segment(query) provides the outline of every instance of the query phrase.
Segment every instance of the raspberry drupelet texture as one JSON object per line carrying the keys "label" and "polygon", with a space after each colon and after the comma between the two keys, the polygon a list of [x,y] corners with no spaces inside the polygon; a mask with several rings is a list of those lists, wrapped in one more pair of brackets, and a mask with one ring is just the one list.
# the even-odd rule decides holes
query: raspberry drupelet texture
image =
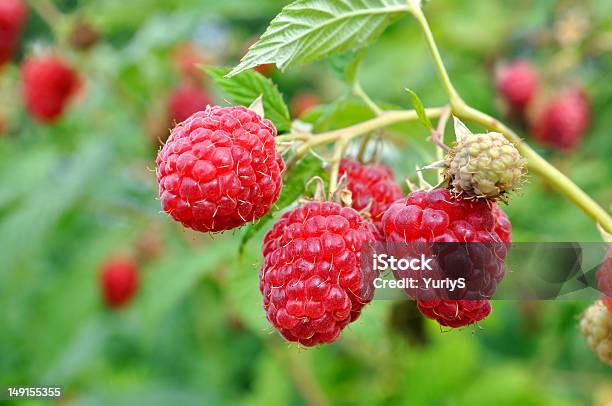
{"label": "raspberry drupelet texture", "polygon": [[102,292],[106,305],[110,308],[118,308],[126,305],[132,299],[138,288],[139,281],[138,268],[135,262],[128,258],[117,257],[109,259],[102,267],[100,275]]}
{"label": "raspberry drupelet texture", "polygon": [[484,134],[471,134],[460,137],[445,159],[446,167],[444,171],[444,176],[449,182],[449,186],[455,195],[462,196],[469,198],[506,199],[506,194],[520,187],[525,171],[526,161],[520,154],[516,147],[500,133],[491,132]]}
{"label": "raspberry drupelet texture", "polygon": [[539,87],[539,80],[537,71],[527,60],[519,60],[513,62],[508,65],[501,67],[498,72],[496,80],[497,88],[501,95],[511,108],[518,110],[523,110],[533,99]]}
{"label": "raspberry drupelet texture", "polygon": [[261,117],[253,111],[241,106],[227,107],[209,106],[203,111],[197,112],[174,128],[166,143],[158,153],[156,173],[162,209],[185,226],[201,232],[217,232],[231,229],[260,218],[267,213],[278,198],[281,190],[284,165],[282,158],[275,150],[276,129],[270,121]]}
{"label": "raspberry drupelet texture", "polygon": [[418,308],[424,316],[437,321],[441,325],[447,327],[457,328],[472,324],[482,320],[488,316],[491,312],[492,308],[489,300],[419,300],[417,303]]}
{"label": "raspberry drupelet texture", "polygon": [[580,142],[586,133],[590,122],[591,109],[588,97],[584,89],[578,86],[574,86],[566,89],[551,100],[544,108],[536,118],[533,126],[533,130],[538,141],[555,149],[563,151],[568,151],[574,149]]}
{"label": "raspberry drupelet texture", "polygon": [[179,123],[187,119],[193,114],[206,108],[212,101],[211,97],[198,84],[187,82],[185,82],[174,89],[169,96],[168,101],[168,110],[170,118],[173,122]]}
{"label": "raspberry drupelet texture", "polygon": [[601,292],[602,300],[603,304],[612,312],[612,247],[606,253],[602,264],[595,274],[597,283],[597,289]]}
{"label": "raspberry drupelet texture", "polygon": [[582,333],[587,339],[588,345],[591,349],[601,360],[609,365],[612,365],[612,315],[601,301],[597,301],[586,310],[582,317],[580,324],[580,329]]}
{"label": "raspberry drupelet texture", "polygon": [[364,244],[374,242],[375,238],[368,223],[353,209],[333,202],[310,202],[284,214],[265,236],[262,250],[264,259],[259,275],[264,307],[269,321],[288,341],[298,342],[306,346],[334,342],[344,327],[358,318],[363,306],[372,300],[374,272],[364,272],[361,268],[361,249]]}
{"label": "raspberry drupelet texture", "polygon": [[[454,258],[452,269],[445,268],[445,261],[440,261],[433,271],[435,278],[447,276],[457,271],[456,264],[461,264],[461,275],[452,275],[466,277],[466,289],[455,292],[447,299],[448,292],[432,291],[406,291],[410,296],[415,297],[419,308],[425,316],[437,320],[442,326],[457,327],[469,325],[484,319],[492,311],[489,300],[479,298],[491,296],[504,274],[504,260],[507,247],[501,242],[510,243],[511,227],[507,217],[496,205],[483,201],[475,201],[453,197],[448,189],[435,189],[430,191],[417,191],[394,203],[383,216],[382,225],[387,242],[416,243],[460,243],[455,246],[451,245],[412,244],[417,249],[435,250],[446,258]],[[477,242],[491,244],[464,245]],[[479,299],[465,299],[470,297]]]}
{"label": "raspberry drupelet texture", "polygon": [[24,0],[2,0],[0,3],[0,66],[4,65],[12,58],[19,41],[24,23],[27,17],[27,9]]}
{"label": "raspberry drupelet texture", "polygon": [[34,119],[42,123],[51,123],[57,120],[63,113],[72,97],[77,91],[81,84],[78,74],[62,60],[56,56],[51,55],[42,57],[31,57],[24,61],[21,71],[23,86],[23,95],[27,109]]}
{"label": "raspberry drupelet texture", "polygon": [[374,165],[364,165],[352,159],[342,159],[339,171],[340,175],[346,174],[348,182],[347,187],[350,191],[352,195],[352,207],[359,211],[369,208],[369,214],[372,222],[382,234],[381,222],[383,214],[393,202],[402,197],[403,193],[401,187],[396,182],[390,168],[382,164]]}
{"label": "raspberry drupelet texture", "polygon": [[501,209],[497,203],[492,203],[492,212],[495,219],[495,225],[494,229],[496,234],[498,235],[502,242],[510,243],[512,240],[512,226],[510,221],[506,213]]}

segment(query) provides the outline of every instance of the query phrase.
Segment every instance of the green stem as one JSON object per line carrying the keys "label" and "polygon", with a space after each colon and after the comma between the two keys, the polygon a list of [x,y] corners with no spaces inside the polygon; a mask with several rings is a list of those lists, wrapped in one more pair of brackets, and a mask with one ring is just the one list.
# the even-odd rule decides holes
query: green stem
{"label": "green stem", "polygon": [[534,151],[534,150],[521,140],[517,134],[505,125],[494,118],[486,114],[468,106],[464,106],[453,111],[460,118],[479,124],[488,129],[502,133],[508,139],[513,142],[519,151],[528,161],[528,167],[530,171],[541,177],[554,188],[580,208],[607,232],[612,233],[612,218],[609,213],[599,205],[589,196],[565,175]]}
{"label": "green stem", "polygon": [[353,94],[358,97],[362,99],[367,106],[378,116],[384,113],[384,112],[366,93],[361,86],[359,82],[355,81],[353,85]]}
{"label": "green stem", "polygon": [[[356,79],[353,84],[353,94],[358,97],[362,99],[364,102],[376,116],[381,116],[384,112],[368,95],[362,88],[360,83]],[[357,160],[361,162],[363,161],[367,146],[372,137],[372,133],[368,133],[362,140],[358,152],[357,156]]]}
{"label": "green stem", "polygon": [[494,118],[467,105],[460,96],[454,87],[451,81],[441,57],[425,15],[417,4],[412,4],[409,0],[410,11],[416,19],[424,33],[439,76],[449,99],[454,114],[460,118],[477,123],[488,129],[500,132],[509,140],[514,143],[521,154],[527,159],[529,169],[541,177],[559,192],[579,207],[607,232],[612,232],[612,219],[608,213],[566,176],[539,155],[525,143],[521,139],[517,134],[508,127]]}
{"label": "green stem", "polygon": [[454,87],[451,81],[445,66],[442,60],[441,56],[427,20],[421,8],[417,5],[411,5],[410,11],[419,24],[425,36],[429,49],[434,61],[438,75],[443,85],[452,106],[459,105],[464,103],[459,94]]}
{"label": "green stem", "polygon": [[341,137],[335,144],[334,152],[330,168],[329,194],[331,196],[336,193],[337,185],[338,185],[339,171],[340,164],[343,157],[349,144],[350,138]]}
{"label": "green stem", "polygon": [[[381,115],[372,119],[344,128],[316,135],[311,135],[310,138],[299,146],[296,152],[296,156],[300,158],[311,149],[319,145],[334,142],[341,138],[351,139],[377,129],[401,122],[418,120],[418,116],[415,110],[409,110],[405,111],[386,111]],[[425,110],[428,117],[433,118],[439,117],[444,108],[429,108]]]}

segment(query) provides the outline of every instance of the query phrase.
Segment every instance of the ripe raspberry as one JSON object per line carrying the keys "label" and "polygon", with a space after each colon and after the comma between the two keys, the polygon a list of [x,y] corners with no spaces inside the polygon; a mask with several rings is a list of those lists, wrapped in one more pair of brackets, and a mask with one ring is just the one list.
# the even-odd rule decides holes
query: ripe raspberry
{"label": "ripe raspberry", "polygon": [[80,87],[80,81],[77,73],[56,56],[46,56],[44,57],[30,57],[23,63],[21,72],[23,84],[23,95],[27,109],[34,119],[42,123],[51,123],[57,120],[65,110],[70,99]]}
{"label": "ripe raspberry", "polygon": [[492,310],[490,301],[486,300],[418,300],[417,305],[422,314],[428,318],[435,320],[442,326],[457,328],[472,324],[482,320],[488,316]]}
{"label": "ripe raspberry", "polygon": [[495,229],[495,233],[500,237],[501,241],[508,243],[512,242],[512,226],[508,217],[506,213],[501,209],[497,203],[492,204],[492,211],[496,222]]}
{"label": "ripe raspberry", "polygon": [[227,107],[209,106],[203,111],[197,112],[174,128],[168,140],[158,154],[156,171],[160,197],[163,210],[185,226],[201,232],[216,232],[234,228],[265,215],[280,195],[284,165],[282,158],[275,150],[276,129],[273,124],[253,111],[241,106]]}
{"label": "ripe raspberry", "polygon": [[565,90],[551,101],[549,103],[537,117],[533,126],[533,130],[538,141],[551,147],[563,151],[568,151],[576,147],[584,136],[589,125],[591,112],[590,104],[586,92],[581,88],[576,86]]}
{"label": "ripe raspberry", "polygon": [[454,194],[471,198],[505,198],[506,193],[519,187],[525,172],[526,161],[520,154],[514,145],[499,133],[492,132],[485,134],[470,134],[460,137],[445,159],[446,167],[444,174]]}
{"label": "ripe raspberry", "polygon": [[20,37],[22,29],[27,16],[27,9],[23,0],[2,0],[0,3],[0,67],[12,58]]}
{"label": "ripe raspberry", "polygon": [[205,109],[207,105],[211,104],[212,100],[206,92],[197,85],[186,82],[174,89],[171,93],[168,100],[168,109],[171,120],[173,120],[177,123],[184,121],[192,115],[197,112]]}
{"label": "ripe raspberry", "polygon": [[583,315],[580,324],[580,329],[582,333],[586,338],[589,346],[603,362],[612,365],[612,314],[609,312],[601,301],[598,301],[590,306]]}
{"label": "ripe raspberry", "polygon": [[283,215],[265,236],[262,250],[264,258],[259,274],[261,291],[268,320],[287,340],[301,343],[306,346],[334,342],[344,327],[359,317],[362,307],[371,301],[373,294],[373,281],[375,277],[374,272],[364,273],[361,269],[361,245],[375,241],[369,225],[355,210],[333,202],[310,202]]}
{"label": "ripe raspberry", "polygon": [[118,308],[127,304],[133,297],[138,288],[139,280],[137,265],[130,259],[117,257],[109,260],[102,266],[100,275],[102,292],[103,296],[108,307],[113,308]]}
{"label": "ripe raspberry", "polygon": [[340,175],[346,174],[348,181],[347,188],[352,192],[352,207],[359,211],[363,210],[369,207],[369,211],[372,223],[376,226],[378,232],[382,234],[381,220],[384,213],[393,202],[402,197],[403,193],[401,187],[395,182],[393,174],[390,168],[382,164],[376,165],[363,165],[356,161],[348,159],[342,159],[339,171]]}
{"label": "ripe raspberry", "polygon": [[320,104],[318,96],[310,92],[302,92],[297,94],[292,98],[291,103],[291,110],[294,117],[301,117],[305,113]]}
{"label": "ripe raspberry", "polygon": [[[422,276],[433,276],[438,279],[448,276],[458,276],[466,278],[466,288],[452,292],[421,288],[416,290],[406,290],[409,295],[417,299],[417,303],[425,316],[437,320],[441,325],[453,327],[465,326],[484,319],[492,310],[488,299],[472,299],[492,296],[497,285],[503,277],[506,247],[497,243],[509,242],[511,231],[507,217],[494,213],[495,206],[491,207],[484,201],[474,201],[455,198],[447,189],[436,189],[427,192],[421,191],[411,193],[407,198],[401,199],[391,205],[382,218],[382,227],[388,242],[417,243],[423,244],[411,244],[408,249],[435,252],[439,259],[434,263],[432,274]],[[470,242],[480,242],[489,244],[466,245]],[[451,260],[452,267],[446,266],[446,259]],[[427,243],[459,243],[457,244],[425,244]],[[413,275],[397,274],[401,278]],[[496,233],[498,229],[503,232],[501,236]]]}
{"label": "ripe raspberry", "polygon": [[597,271],[595,275],[598,289],[601,293],[604,304],[612,311],[612,249],[609,249],[607,252],[603,262],[601,266]]}
{"label": "ripe raspberry", "polygon": [[532,65],[527,60],[518,60],[506,66],[502,66],[497,75],[496,80],[497,89],[511,108],[521,111],[532,101],[538,89],[539,83],[538,73]]}

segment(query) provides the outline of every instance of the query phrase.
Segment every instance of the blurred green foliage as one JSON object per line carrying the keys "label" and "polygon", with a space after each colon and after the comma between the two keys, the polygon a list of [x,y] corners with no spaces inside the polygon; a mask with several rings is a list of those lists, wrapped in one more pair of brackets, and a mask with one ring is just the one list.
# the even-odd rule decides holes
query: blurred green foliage
{"label": "blurred green foliage", "polygon": [[[102,33],[103,41],[85,54],[67,50],[70,59],[88,81],[83,95],[61,121],[47,128],[31,122],[18,102],[18,66],[5,67],[0,80],[0,91],[10,100],[8,129],[0,145],[0,385],[63,385],[67,402],[80,405],[127,404],[325,404],[544,405],[603,404],[612,399],[612,373],[589,351],[577,328],[577,318],[588,303],[533,303],[495,302],[493,314],[478,327],[444,332],[434,323],[397,326],[392,321],[392,309],[400,304],[382,301],[373,302],[335,345],[306,350],[285,343],[270,329],[262,309],[257,272],[263,227],[247,245],[243,258],[237,256],[243,230],[208,237],[184,230],[160,212],[153,170],[157,131],[165,132],[165,97],[179,78],[172,64],[172,52],[180,43],[195,42],[214,65],[235,65],[252,36],[260,34],[285,2],[270,0],[138,0],[64,1],[55,3],[62,12],[84,16]],[[612,204],[612,136],[611,53],[597,53],[587,45],[612,33],[612,3],[604,1],[469,1],[431,0],[425,8],[455,84],[468,103],[499,117],[490,64],[499,58],[529,57],[544,68],[562,51],[535,40],[566,7],[579,7],[588,17],[591,30],[571,76],[586,83],[593,100],[593,126],[580,150],[562,156],[531,143],[608,209]],[[389,28],[366,53],[358,74],[364,88],[381,105],[410,107],[411,99],[404,89],[413,89],[428,107],[445,103],[421,34],[408,16]],[[599,241],[596,227],[582,212],[534,177],[508,207],[516,241]],[[337,128],[372,117],[365,106],[351,96],[326,61],[271,75],[287,101],[302,91],[313,91],[327,104],[310,112],[304,119],[315,123],[317,132]],[[135,254],[140,243],[151,236],[160,254],[142,262],[142,286],[132,307],[113,313],[104,308],[99,294],[98,269],[107,257],[121,253]],[[416,123],[389,128],[396,146],[386,145],[383,156],[399,177],[414,177],[414,166],[433,160],[434,151],[424,127]],[[61,29],[50,27],[32,11],[20,55],[26,54],[34,42],[49,44]],[[209,85],[218,103],[225,104],[225,94]],[[407,332],[423,327],[424,344]]]}

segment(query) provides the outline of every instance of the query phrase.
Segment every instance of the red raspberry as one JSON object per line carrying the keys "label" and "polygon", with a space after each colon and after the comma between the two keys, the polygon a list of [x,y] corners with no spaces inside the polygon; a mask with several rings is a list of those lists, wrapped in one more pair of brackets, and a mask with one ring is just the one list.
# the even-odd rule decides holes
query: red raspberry
{"label": "red raspberry", "polygon": [[118,308],[127,304],[133,297],[138,288],[139,280],[137,265],[129,258],[116,257],[109,260],[102,266],[100,275],[102,291],[107,306],[111,308]]}
{"label": "red raspberry", "polygon": [[510,243],[512,240],[512,226],[508,217],[506,213],[501,209],[497,203],[492,203],[492,211],[496,222],[495,227],[495,232],[503,242]]}
{"label": "red raspberry", "polygon": [[374,273],[363,273],[361,266],[361,249],[363,244],[372,242],[376,239],[370,230],[370,225],[355,210],[333,202],[310,202],[283,215],[265,236],[262,250],[264,258],[259,274],[261,291],[268,320],[287,340],[300,343],[306,346],[334,342],[344,327],[359,317],[362,307],[372,300]]}
{"label": "red raspberry", "polygon": [[207,105],[211,104],[212,100],[208,94],[202,89],[198,85],[186,82],[175,88],[171,93],[168,100],[168,109],[170,117],[174,122],[179,123],[185,120],[195,113],[205,109]]}
{"label": "red raspberry", "polygon": [[310,92],[300,92],[293,97],[291,101],[291,110],[294,117],[301,117],[305,113],[320,104],[318,96]]}
{"label": "red raspberry", "polygon": [[23,95],[26,106],[33,118],[43,123],[52,123],[59,118],[65,109],[70,99],[80,87],[80,81],[77,73],[56,56],[46,56],[44,57],[30,57],[23,63],[21,72],[23,84]]}
{"label": "red raspberry", "polygon": [[216,232],[234,228],[265,215],[280,195],[284,165],[282,158],[275,150],[276,129],[269,120],[261,118],[257,113],[242,106],[228,107],[209,106],[203,111],[197,112],[174,128],[168,140],[158,154],[156,171],[160,197],[163,210],[185,226],[201,232]]}
{"label": "red raspberry", "polygon": [[612,311],[612,249],[609,249],[607,252],[603,262],[601,266],[597,271],[595,275],[598,289],[601,293],[603,302],[610,311]]}
{"label": "red raspberry", "polygon": [[22,29],[27,16],[27,9],[23,0],[2,0],[0,3],[0,66],[6,63],[12,58],[20,37]]}
{"label": "red raspberry", "polygon": [[533,130],[537,140],[558,150],[567,151],[576,147],[584,136],[589,125],[591,112],[589,101],[584,89],[576,86],[565,90],[551,101],[537,117],[533,126]]}
{"label": "red raspberry", "polygon": [[[387,241],[393,242],[452,243],[483,242],[488,243],[510,242],[511,226],[506,217],[497,212],[484,201],[477,201],[454,198],[448,189],[435,189],[427,192],[421,191],[411,193],[407,198],[401,199],[394,203],[383,216],[382,225]],[[449,258],[460,253],[465,261],[458,261],[456,257],[453,264],[466,264],[461,268],[462,276],[466,278],[466,289],[456,292],[451,300],[438,300],[444,293],[419,290],[418,297],[434,296],[437,300],[424,300],[417,298],[417,304],[425,316],[436,320],[442,325],[452,327],[465,326],[484,319],[491,311],[489,300],[454,300],[470,297],[491,296],[504,273],[505,248],[495,245],[469,246],[469,252],[464,253],[466,247],[458,246],[449,250],[447,245],[438,244],[430,248]],[[436,276],[453,274],[458,269],[434,269]],[[501,236],[497,234],[497,230],[503,231]],[[407,291],[413,297],[415,292]],[[440,267],[445,263],[440,260]]]}
{"label": "red raspberry", "polygon": [[496,78],[498,90],[509,105],[514,109],[521,111],[533,100],[539,85],[538,73],[532,65],[527,60],[518,60],[500,69]]}
{"label": "red raspberry", "polygon": [[428,318],[435,320],[442,326],[457,328],[472,324],[484,319],[490,314],[492,309],[490,301],[486,300],[433,300],[429,301],[423,300],[418,300],[417,305],[422,314]]}
{"label": "red raspberry", "polygon": [[390,205],[398,199],[402,197],[403,193],[401,187],[395,182],[393,173],[390,168],[382,164],[376,165],[363,165],[356,161],[348,159],[342,159],[339,171],[340,175],[346,174],[348,179],[348,188],[352,194],[352,207],[358,211],[366,209],[369,205],[369,210],[372,222],[382,235],[381,222],[383,215]]}

